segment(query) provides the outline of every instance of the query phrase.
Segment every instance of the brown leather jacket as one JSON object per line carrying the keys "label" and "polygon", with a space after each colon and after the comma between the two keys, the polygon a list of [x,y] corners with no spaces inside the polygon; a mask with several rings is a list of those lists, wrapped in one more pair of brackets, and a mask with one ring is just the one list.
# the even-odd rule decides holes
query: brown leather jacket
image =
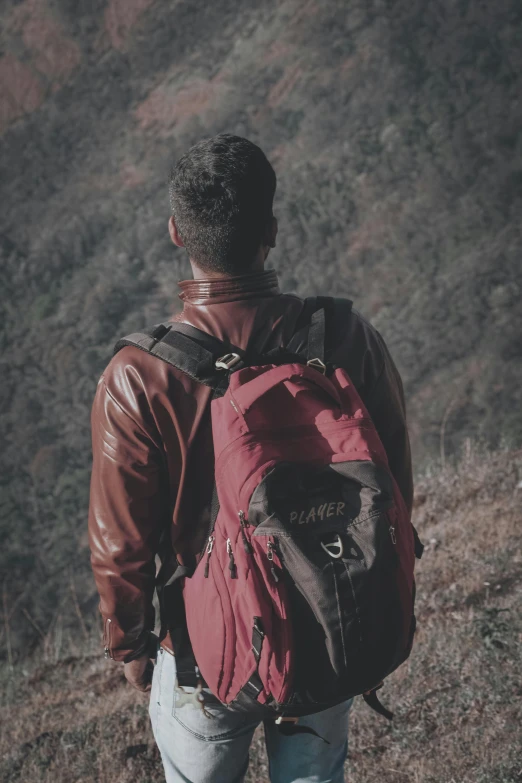
{"label": "brown leather jacket", "polygon": [[[213,454],[210,421],[210,387],[198,384],[168,364],[130,345],[120,350],[109,363],[99,381],[92,410],[93,463],[89,515],[89,535],[92,567],[100,596],[106,649],[114,660],[129,660],[144,652],[154,625],[153,599],[157,554],[161,561],[165,535],[169,535],[179,563],[201,551],[208,518],[213,479]],[[185,322],[245,349],[249,343],[265,350],[288,343],[303,305],[301,297],[280,293],[275,270],[231,278],[180,281],[183,311],[170,320]],[[354,310],[342,328],[332,360],[345,367],[369,410],[385,447],[392,470],[410,510],[413,491],[410,453],[401,380],[380,334]],[[162,642],[167,649],[172,648],[168,635]]]}

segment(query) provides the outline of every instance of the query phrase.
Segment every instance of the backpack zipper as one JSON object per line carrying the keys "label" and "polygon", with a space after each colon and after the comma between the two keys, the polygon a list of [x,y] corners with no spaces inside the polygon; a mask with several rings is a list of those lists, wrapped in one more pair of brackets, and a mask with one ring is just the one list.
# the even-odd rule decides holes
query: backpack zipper
{"label": "backpack zipper", "polygon": [[392,525],[390,525],[389,528],[391,539],[394,545],[398,544],[397,543],[397,541],[395,531],[395,527]]}
{"label": "backpack zipper", "polygon": [[245,528],[249,526],[249,524],[245,517],[244,511],[239,509],[238,515],[240,523],[244,550],[247,554],[252,555],[254,550],[252,546],[246,537]]}
{"label": "backpack zipper", "polygon": [[206,552],[207,556],[204,571],[204,577],[208,579],[209,573],[209,564],[210,558],[213,548],[215,539],[215,535],[210,535],[208,539],[207,547],[206,548]]}
{"label": "backpack zipper", "polygon": [[208,524],[206,527],[206,533],[203,544],[199,552],[197,559],[198,566],[205,554],[208,544],[209,538],[212,537],[215,527],[216,520],[212,521],[210,518]]}
{"label": "backpack zipper", "polygon": [[279,575],[278,577],[276,566],[274,562],[274,552],[277,552],[276,544],[269,540],[267,543],[267,557],[270,563],[270,570],[273,578],[276,583],[279,582]]}
{"label": "backpack zipper", "polygon": [[227,552],[229,556],[229,569],[232,579],[237,579],[237,566],[236,566],[232,548],[231,539],[227,537],[226,547],[227,545]]}

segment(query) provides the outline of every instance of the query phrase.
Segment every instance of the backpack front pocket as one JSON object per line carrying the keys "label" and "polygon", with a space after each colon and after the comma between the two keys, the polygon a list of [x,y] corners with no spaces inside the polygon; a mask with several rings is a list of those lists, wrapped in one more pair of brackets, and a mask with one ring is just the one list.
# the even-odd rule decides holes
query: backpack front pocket
{"label": "backpack front pocket", "polygon": [[398,558],[394,528],[389,515],[394,500],[378,480],[379,468],[371,464],[351,463],[354,478],[348,476],[350,464],[314,467],[286,463],[277,465],[253,493],[248,519],[258,524],[252,538],[273,539],[279,554],[290,603],[289,612],[293,625],[296,669],[295,688],[303,699],[323,702],[336,697],[341,686],[348,693],[360,692],[365,683],[371,688],[390,668],[401,639],[402,621],[400,597],[397,587]]}

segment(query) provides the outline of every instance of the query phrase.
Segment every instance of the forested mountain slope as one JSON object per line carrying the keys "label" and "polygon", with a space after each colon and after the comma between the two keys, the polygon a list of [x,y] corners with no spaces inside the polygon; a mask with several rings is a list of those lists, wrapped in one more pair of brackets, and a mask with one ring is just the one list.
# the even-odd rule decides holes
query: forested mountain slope
{"label": "forested mountain slope", "polygon": [[522,414],[520,209],[522,199],[521,4],[516,0],[348,0],[258,2],[155,0],[3,0],[0,13],[1,348],[1,561],[10,640],[1,653],[15,657],[35,644],[39,629],[60,628],[65,638],[81,635],[74,595],[89,623],[97,602],[89,570],[85,531],[90,457],[89,411],[96,383],[118,336],[179,309],[176,281],[190,274],[183,252],[174,250],[166,231],[168,208],[166,180],[170,164],[195,140],[224,130],[247,136],[264,148],[280,176],[275,209],[281,225],[278,247],[270,258],[285,290],[348,296],[376,324],[389,344],[404,377],[416,464],[454,453],[465,438],[521,443]]}

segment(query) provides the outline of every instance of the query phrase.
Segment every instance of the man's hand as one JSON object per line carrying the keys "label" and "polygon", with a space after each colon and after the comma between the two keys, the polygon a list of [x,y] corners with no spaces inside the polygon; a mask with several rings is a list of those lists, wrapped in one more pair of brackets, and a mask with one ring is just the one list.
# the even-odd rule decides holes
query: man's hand
{"label": "man's hand", "polygon": [[124,673],[127,680],[132,686],[141,692],[145,693],[151,690],[152,677],[154,668],[152,660],[148,655],[144,655],[124,664]]}

